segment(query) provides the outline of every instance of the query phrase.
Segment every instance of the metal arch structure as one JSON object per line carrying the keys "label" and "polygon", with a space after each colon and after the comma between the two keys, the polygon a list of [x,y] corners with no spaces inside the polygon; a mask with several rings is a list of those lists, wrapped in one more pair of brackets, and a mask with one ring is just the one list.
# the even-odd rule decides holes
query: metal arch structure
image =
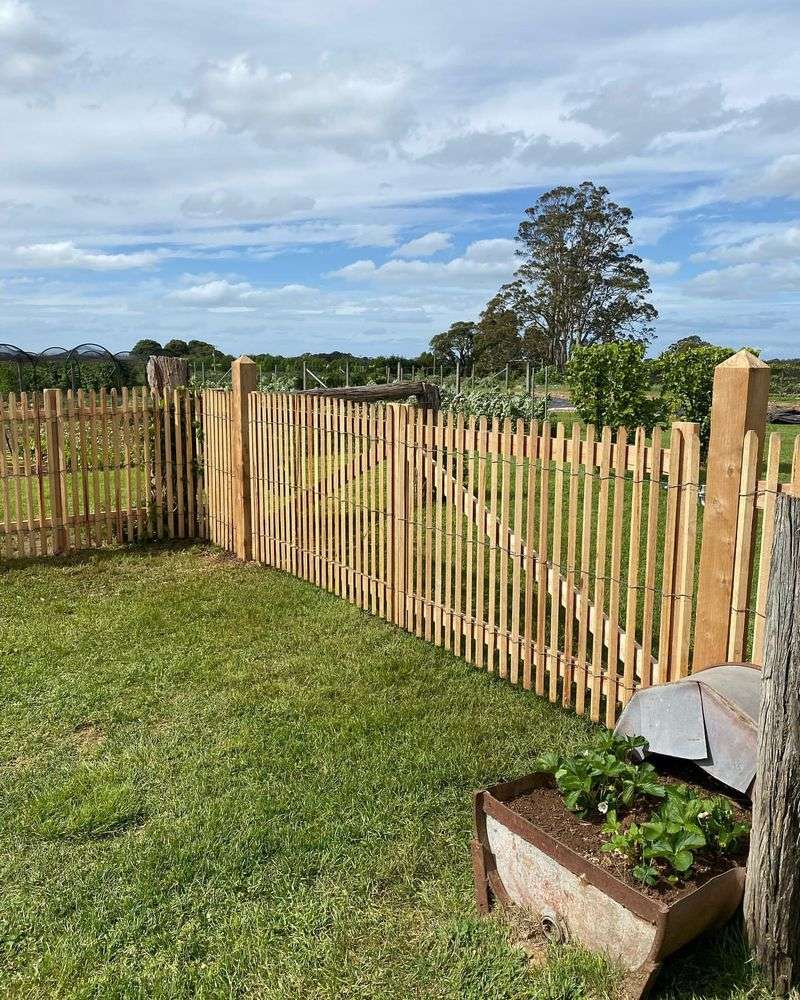
{"label": "metal arch structure", "polygon": [[32,366],[34,374],[34,383],[38,355],[33,354],[15,345],[5,343],[0,345],[0,364],[10,364],[16,366],[18,384],[21,392],[22,388],[21,366],[24,364]]}
{"label": "metal arch structure", "polygon": [[16,365],[18,385],[22,392],[22,366],[29,366],[33,371],[33,381],[35,386],[37,368],[46,364],[62,365],[69,370],[69,375],[73,390],[77,388],[76,376],[79,365],[87,363],[109,363],[113,368],[117,385],[121,388],[125,383],[125,371],[123,366],[142,363],[142,359],[126,351],[114,353],[102,345],[86,342],[71,348],[54,346],[38,352],[31,352],[12,344],[0,344],[0,364]]}

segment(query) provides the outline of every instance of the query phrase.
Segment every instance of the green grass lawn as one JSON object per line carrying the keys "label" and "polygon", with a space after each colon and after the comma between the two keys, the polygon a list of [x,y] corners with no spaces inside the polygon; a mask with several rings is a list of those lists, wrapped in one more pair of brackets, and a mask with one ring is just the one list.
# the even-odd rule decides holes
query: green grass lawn
{"label": "green grass lawn", "polygon": [[[487,998],[571,1000],[620,997],[618,970],[575,949],[553,950],[546,965],[530,965],[499,919],[480,920],[474,912],[469,851],[472,788],[527,772],[540,750],[579,745],[592,733],[588,723],[511,687],[301,581],[204,550],[143,548],[56,560],[0,564],[0,652],[3,710],[0,720],[0,764],[4,806],[0,826],[0,996],[12,998],[364,998]],[[734,928],[706,939],[668,964],[656,995],[661,998],[766,999],[747,964],[739,932]]]}

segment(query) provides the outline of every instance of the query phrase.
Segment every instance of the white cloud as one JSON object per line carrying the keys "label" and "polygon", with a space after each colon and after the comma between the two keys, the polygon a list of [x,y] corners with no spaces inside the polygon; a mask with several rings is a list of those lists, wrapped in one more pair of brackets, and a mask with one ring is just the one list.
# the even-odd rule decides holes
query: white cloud
{"label": "white cloud", "polygon": [[719,195],[735,201],[744,201],[752,199],[781,198],[800,199],[800,154],[792,153],[780,156],[754,171],[749,171],[734,177],[724,185]]}
{"label": "white cloud", "polygon": [[720,82],[693,87],[658,86],[650,80],[638,77],[617,79],[584,95],[576,95],[577,106],[567,114],[567,118],[589,126],[608,137],[609,148],[604,154],[626,155],[640,152],[655,141],[674,142],[680,136],[707,132],[736,120],[739,111],[726,107],[724,92]]}
{"label": "white cloud", "polygon": [[800,259],[800,224],[780,228],[752,238],[717,246],[710,251],[692,256],[694,260],[718,260],[734,262],[760,262],[786,259],[795,260]]}
{"label": "white cloud", "polygon": [[645,246],[655,245],[668,232],[675,227],[677,220],[672,216],[644,215],[636,215],[631,221],[629,229],[635,243]]}
{"label": "white cloud", "polygon": [[217,279],[208,281],[169,293],[169,299],[184,305],[204,307],[253,307],[266,304],[287,305],[312,304],[317,290],[301,284],[290,284],[270,289],[262,289],[254,287],[248,282],[240,282],[234,283],[224,279]]}
{"label": "white cloud", "polygon": [[377,265],[372,261],[367,259],[362,259],[356,261],[337,270],[329,273],[328,277],[337,277],[355,281],[367,280],[373,277],[379,269]]}
{"label": "white cloud", "polygon": [[373,59],[337,67],[327,58],[296,71],[276,70],[246,54],[240,54],[230,59],[210,63],[200,71],[190,92],[181,99],[189,114],[206,116],[233,133],[248,133],[261,145],[271,149],[322,148],[351,157],[385,155],[409,134],[414,120],[409,107],[407,93],[411,75],[409,66]]}
{"label": "white cloud", "polygon": [[514,267],[514,241],[505,239],[488,239],[474,242],[467,247],[463,255],[446,262],[437,262],[421,260],[391,260],[379,266],[370,260],[363,259],[332,272],[327,276],[355,282],[378,282],[413,286],[419,283],[436,283],[453,287],[476,285],[491,288],[510,278]]}
{"label": "white cloud", "polygon": [[713,298],[754,299],[763,298],[767,295],[772,296],[796,293],[800,292],[800,264],[792,260],[770,264],[754,263],[744,263],[702,272],[685,284],[687,294]]}
{"label": "white cloud", "polygon": [[30,5],[20,0],[0,0],[0,90],[12,93],[23,93],[36,90],[49,78],[57,60],[63,52],[63,46],[56,33],[44,19],[37,17]]}
{"label": "white cloud", "polygon": [[186,197],[181,205],[181,210],[188,218],[213,219],[231,219],[252,220],[276,218],[298,212],[308,212],[315,207],[315,199],[309,196],[286,194],[273,196],[263,200],[245,197],[242,193],[226,189],[218,189],[210,192],[198,192]]}
{"label": "white cloud", "polygon": [[654,261],[643,257],[642,264],[645,269],[651,276],[660,277],[667,277],[675,275],[680,270],[681,264],[677,261]]}
{"label": "white cloud", "polygon": [[468,246],[465,252],[465,257],[471,261],[498,265],[504,268],[509,268],[514,266],[517,245],[514,240],[503,238],[477,240]]}
{"label": "white cloud", "polygon": [[34,244],[15,248],[15,255],[18,260],[27,265],[42,268],[73,268],[103,271],[114,271],[138,268],[150,267],[158,263],[166,255],[164,251],[141,251],[129,253],[116,253],[94,252],[80,248],[70,241]]}
{"label": "white cloud", "polygon": [[421,157],[421,161],[442,167],[486,167],[510,158],[523,149],[526,139],[524,132],[493,129],[469,130],[462,134],[449,137],[437,148]]}
{"label": "white cloud", "polygon": [[443,250],[449,249],[452,243],[452,236],[447,233],[433,231],[403,244],[394,251],[394,257],[414,258],[430,256]]}

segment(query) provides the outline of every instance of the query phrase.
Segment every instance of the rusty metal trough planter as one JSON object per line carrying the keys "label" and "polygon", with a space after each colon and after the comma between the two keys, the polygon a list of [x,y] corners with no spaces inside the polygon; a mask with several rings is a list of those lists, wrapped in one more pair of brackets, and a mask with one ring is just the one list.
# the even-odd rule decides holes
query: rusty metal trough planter
{"label": "rusty metal trough planter", "polygon": [[498,784],[475,794],[475,838],[471,846],[478,911],[487,915],[495,899],[503,905],[512,903],[540,917],[545,934],[556,940],[577,942],[594,951],[602,952],[637,974],[631,977],[634,998],[646,996],[665,958],[706,930],[729,920],[740,904],[744,889],[745,869],[737,865],[670,904],[662,903],[627,885],[596,864],[579,855],[512,810],[504,803],[544,785],[546,776],[535,774],[514,781]]}

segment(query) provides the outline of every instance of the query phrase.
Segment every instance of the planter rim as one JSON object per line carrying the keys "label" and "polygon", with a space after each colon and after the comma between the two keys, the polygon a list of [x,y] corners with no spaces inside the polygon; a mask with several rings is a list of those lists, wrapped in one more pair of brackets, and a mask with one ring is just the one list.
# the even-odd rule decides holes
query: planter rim
{"label": "planter rim", "polygon": [[485,816],[490,815],[524,840],[552,857],[571,872],[594,886],[644,919],[657,924],[663,923],[672,909],[686,906],[699,894],[706,894],[712,886],[730,878],[731,872],[744,872],[743,866],[734,863],[726,870],[669,903],[658,901],[627,884],[592,861],[580,855],[562,842],[510,808],[505,802],[544,786],[547,777],[540,773],[533,773],[513,781],[498,783],[475,793],[475,824],[477,838],[485,843]]}

